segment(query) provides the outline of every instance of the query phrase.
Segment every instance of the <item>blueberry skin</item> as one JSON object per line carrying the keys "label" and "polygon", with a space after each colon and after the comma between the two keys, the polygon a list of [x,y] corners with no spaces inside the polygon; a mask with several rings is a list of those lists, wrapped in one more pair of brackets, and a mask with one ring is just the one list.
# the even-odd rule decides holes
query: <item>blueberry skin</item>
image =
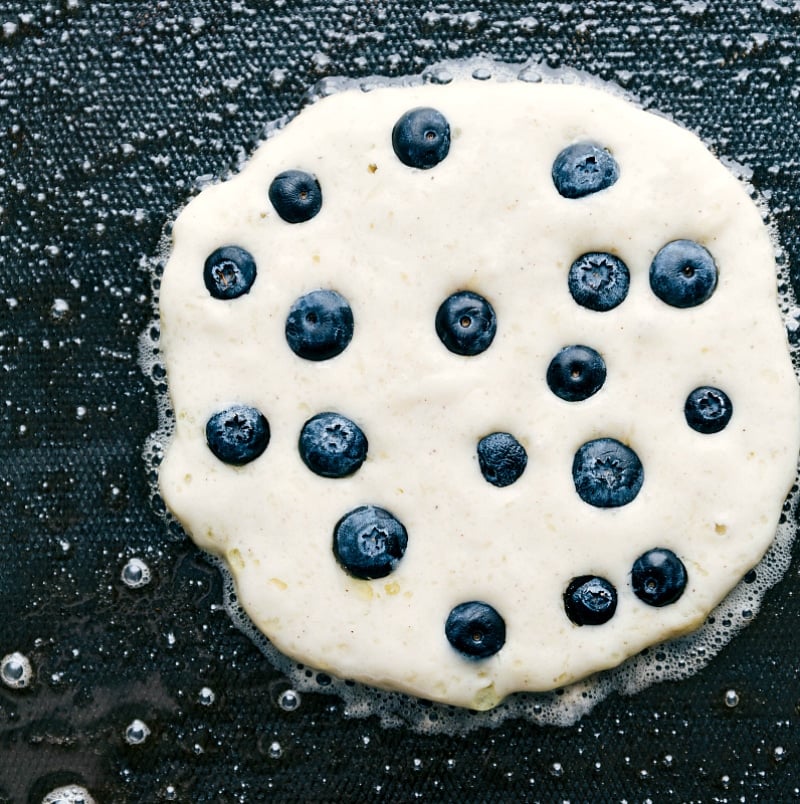
{"label": "blueberry skin", "polygon": [[299,439],[299,450],[301,458],[308,468],[318,475],[328,478],[340,478],[348,476],[357,471],[363,463],[367,455],[368,443],[363,431],[350,419],[339,414],[331,412],[324,412],[313,417],[304,424]]}
{"label": "blueberry skin", "polygon": [[628,294],[630,283],[630,272],[624,262],[614,255],[602,252],[590,252],[580,256],[573,262],[568,275],[568,288],[573,298],[580,306],[596,311],[603,312],[613,309],[623,302]]}
{"label": "blueberry skin", "polygon": [[546,376],[547,384],[556,396],[568,402],[582,401],[594,395],[604,384],[606,377],[606,366],[600,354],[592,348],[580,345],[575,345],[562,348],[549,364]]}
{"label": "blueberry skin", "polygon": [[617,592],[614,586],[604,578],[590,575],[584,575],[572,579],[568,585],[563,597],[566,614],[572,622],[579,626],[588,625],[601,625],[609,621],[613,616],[617,607]]}
{"label": "blueberry skin", "polygon": [[346,299],[334,290],[315,290],[299,298],[293,305],[287,318],[285,329],[286,339],[293,352],[302,358],[314,361],[324,361],[339,355],[349,344],[353,336],[354,322],[352,311]]}
{"label": "blueberry skin", "polygon": [[688,308],[696,306],[708,300],[716,288],[718,277],[718,269],[712,256],[704,247],[693,241],[683,239],[670,242],[660,249],[652,261],[650,268],[650,281],[651,287],[656,296],[668,305],[679,308]]}
{"label": "blueberry skin", "polygon": [[462,654],[473,659],[487,658],[497,653],[504,645],[506,638],[506,627],[503,618],[492,606],[480,601],[470,601],[458,605],[452,609],[445,623],[445,634],[451,645]]}
{"label": "blueberry skin", "polygon": [[308,221],[319,213],[322,205],[322,191],[318,181],[314,175],[300,170],[287,170],[277,175],[271,183],[268,192],[269,198],[275,210],[284,221],[294,224]]}
{"label": "blueberry skin", "polygon": [[472,356],[482,353],[490,346],[495,336],[497,327],[495,312],[489,302],[481,296],[470,291],[459,291],[446,299],[438,309],[435,321],[436,331],[440,339],[449,351],[464,356]]}
{"label": "blueberry skin", "polygon": [[402,163],[411,168],[430,169],[445,159],[448,154],[450,146],[450,129],[448,121],[440,112],[432,108],[420,107],[406,112],[396,123],[392,132],[392,143],[395,153]]}
{"label": "blueberry skin", "polygon": [[596,507],[605,508],[619,507],[630,503],[638,494],[643,483],[644,473],[642,464],[634,451],[617,440],[610,438],[600,438],[584,443],[575,454],[572,467],[572,473],[576,491],[585,502]]}
{"label": "blueberry skin", "polygon": [[633,564],[631,575],[633,591],[639,599],[651,606],[660,607],[674,603],[683,595],[687,582],[687,573],[683,563],[674,552],[663,548],[654,548],[641,555]]}
{"label": "blueberry skin", "polygon": [[614,158],[607,150],[589,142],[581,142],[569,146],[560,152],[554,162],[551,175],[557,191],[564,197],[571,199],[578,199],[605,189],[614,184],[619,176],[619,168]]}
{"label": "blueberry skin", "polygon": [[730,422],[733,412],[732,402],[725,392],[719,389],[708,386],[701,386],[692,391],[687,398],[684,409],[685,417],[688,425],[697,432],[704,434],[712,434],[722,431]]}
{"label": "blueberry skin", "polygon": [[407,546],[408,538],[406,528],[389,512],[376,506],[361,506],[351,511],[339,520],[334,529],[333,549],[337,562],[352,576],[363,579],[373,579],[385,577],[394,570],[404,554]]}
{"label": "blueberry skin", "polygon": [[270,428],[267,420],[258,409],[246,405],[236,404],[214,414],[208,421],[205,428],[207,444],[214,455],[223,462],[237,466],[246,464],[256,459],[265,451],[270,439]]}
{"label": "blueberry skin", "polygon": [[523,446],[511,435],[505,432],[494,432],[482,438],[478,443],[477,450],[479,466],[484,479],[494,486],[503,487],[510,485],[520,478],[527,464],[527,453]]}
{"label": "blueberry skin", "polygon": [[250,292],[256,277],[257,269],[255,261],[251,254],[238,246],[226,246],[216,250],[209,255],[205,262],[203,276],[205,285],[211,296],[217,299],[226,300],[234,299]]}

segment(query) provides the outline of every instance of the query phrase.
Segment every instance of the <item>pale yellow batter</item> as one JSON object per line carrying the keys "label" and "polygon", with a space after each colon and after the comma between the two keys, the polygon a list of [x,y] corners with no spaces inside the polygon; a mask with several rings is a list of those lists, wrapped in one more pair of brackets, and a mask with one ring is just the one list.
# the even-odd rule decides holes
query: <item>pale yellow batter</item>
{"label": "pale yellow batter", "polygon": [[[773,249],[759,212],[739,183],[692,134],[609,93],[582,86],[466,81],[449,85],[343,92],[310,107],[260,148],[238,176],[203,191],[178,217],[160,296],[162,345],[177,425],[159,474],[162,496],[199,546],[224,558],[235,577],[240,604],[278,649],[308,665],[344,677],[466,707],[489,709],[514,690],[550,690],[617,664],[645,647],[695,628],[762,555],[772,541],[800,448],[800,399],[777,306]],[[341,569],[332,552],[333,525],[347,512],[366,503],[390,510],[408,530],[408,550],[392,574],[377,580],[356,580]],[[643,463],[646,481],[633,503],[602,510],[584,503],[575,491],[570,466],[580,444],[606,435],[631,445]],[[283,327],[294,299],[316,288],[333,288],[350,301],[355,321],[354,339],[341,355],[323,362],[300,360],[287,345]],[[711,251],[719,269],[719,284],[709,301],[692,309],[671,308],[654,295],[647,280],[650,263],[661,246],[680,237],[695,240]],[[368,460],[351,478],[331,479],[314,475],[300,459],[296,443],[305,420],[330,409],[357,421],[369,439]],[[439,304],[458,290],[473,290],[490,300],[499,322],[492,347],[476,357],[457,356],[441,346],[433,324]],[[263,456],[241,468],[221,463],[206,446],[205,425],[211,414],[235,402],[256,406],[268,418],[272,438]],[[567,273],[574,259],[588,250],[618,254],[631,271],[630,293],[619,307],[601,314],[576,305],[567,288]],[[574,201],[558,195],[549,171],[562,148],[581,139],[602,143],[619,163],[620,179],[609,189]],[[431,170],[408,168],[392,152],[391,129],[402,113],[416,106],[435,106],[449,121],[453,139],[447,158]],[[444,623],[454,605],[482,599],[503,614],[508,638],[496,656],[476,661],[461,656],[445,638]],[[587,344],[604,356],[608,376],[602,390],[583,402],[566,402],[553,395],[544,378],[551,358],[568,344]],[[688,569],[689,585],[676,604],[654,609],[632,593],[629,570],[636,557],[654,546],[673,549]],[[259,271],[251,292],[230,302],[212,298],[203,282],[203,263],[212,250],[236,244],[253,254]],[[305,223],[288,224],[273,211],[266,190],[278,172],[296,168],[316,175],[325,199],[319,214]],[[619,597],[616,614],[606,625],[578,627],[566,617],[562,596],[571,578],[599,574],[615,584]],[[513,432],[528,452],[528,467],[515,484],[500,489],[483,480],[476,457],[477,440],[491,431]],[[682,412],[686,395],[700,384],[722,387],[733,401],[734,417],[724,432],[705,437],[689,428]]]}

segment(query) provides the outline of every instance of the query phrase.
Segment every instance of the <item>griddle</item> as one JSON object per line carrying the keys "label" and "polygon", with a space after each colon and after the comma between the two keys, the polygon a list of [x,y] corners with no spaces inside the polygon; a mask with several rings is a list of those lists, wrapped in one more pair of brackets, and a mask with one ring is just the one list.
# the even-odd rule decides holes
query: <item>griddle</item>
{"label": "griddle", "polygon": [[[800,646],[795,636],[800,600],[797,562],[767,596],[759,615],[704,670],[686,681],[657,684],[634,696],[611,695],[574,726],[559,729],[517,720],[455,736],[429,735],[348,715],[337,696],[306,692],[295,710],[278,704],[288,682],[224,613],[222,579],[176,525],[165,520],[145,451],[156,428],[164,376],[156,364],[145,372],[139,360],[142,335],[153,326],[158,247],[178,209],[205,183],[235,169],[275,121],[294,114],[333,76],[363,77],[420,74],[439,61],[483,56],[510,63],[576,68],[612,82],[701,135],[715,152],[750,167],[754,187],[766,198],[795,290],[800,286],[800,188],[796,147],[800,85],[800,5],[795,0],[725,3],[701,0],[660,3],[586,2],[424,2],[252,0],[31,0],[0,2],[0,632],[0,655],[20,650],[32,662],[35,680],[21,691],[0,684],[0,802],[35,802],[60,784],[81,783],[98,802],[426,801],[785,801],[798,796]],[[154,573],[150,584],[133,590],[121,582],[122,566],[135,555]],[[151,732],[138,746],[125,741],[126,728],[140,718]],[[738,693],[738,706],[726,705],[728,690]]]}

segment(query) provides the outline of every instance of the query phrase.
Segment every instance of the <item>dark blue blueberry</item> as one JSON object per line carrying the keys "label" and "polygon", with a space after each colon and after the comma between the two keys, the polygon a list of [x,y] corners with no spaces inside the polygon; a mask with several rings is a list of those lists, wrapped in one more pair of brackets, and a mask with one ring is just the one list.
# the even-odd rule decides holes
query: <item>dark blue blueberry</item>
{"label": "dark blue blueberry", "polygon": [[302,358],[315,361],[323,361],[339,355],[351,341],[354,327],[353,315],[349,303],[338,293],[331,290],[316,290],[302,296],[293,304],[286,322],[285,332],[287,341],[293,352]]}
{"label": "dark blue blueberry", "polygon": [[591,310],[604,312],[613,309],[625,299],[629,291],[630,279],[629,270],[623,261],[611,254],[600,252],[592,252],[581,255],[572,265],[568,275],[568,285],[571,295],[578,304]]}
{"label": "dark blue blueberry", "polygon": [[447,639],[454,648],[468,657],[478,659],[486,658],[495,654],[503,647],[506,637],[506,627],[503,618],[492,606],[480,601],[470,601],[458,605],[452,609],[446,621],[445,632]]}
{"label": "dark blue blueberry", "polygon": [[693,241],[684,239],[673,241],[667,244],[657,253],[650,266],[650,281],[651,287],[656,296],[667,304],[679,308],[687,308],[696,306],[708,300],[716,288],[718,276],[717,266],[712,256],[704,247]]}
{"label": "dark blue blueberry", "polygon": [[439,308],[435,321],[436,332],[447,349],[459,355],[474,356],[486,350],[491,344],[495,336],[497,327],[494,310],[487,300],[478,294],[468,291],[460,291],[447,298]]}
{"label": "dark blue blueberry", "polygon": [[690,427],[696,431],[705,434],[711,434],[719,432],[727,426],[732,416],[733,410],[732,402],[725,392],[713,387],[703,386],[692,391],[687,398],[684,409],[686,420]]}
{"label": "dark blue blueberry", "polygon": [[384,577],[394,570],[405,552],[408,539],[406,528],[389,512],[376,506],[362,506],[351,511],[336,523],[334,531],[333,551],[338,562],[349,574],[362,579],[371,579]]}
{"label": "dark blue blueberry", "polygon": [[248,463],[259,457],[265,451],[270,439],[270,428],[267,420],[259,410],[253,407],[237,404],[214,414],[206,423],[206,440],[211,451],[218,459],[228,464],[241,465]]}
{"label": "dark blue blueberry", "polygon": [[248,293],[254,283],[257,271],[256,264],[251,254],[242,248],[235,246],[227,246],[215,250],[206,260],[204,266],[204,283],[210,294],[215,298],[225,300],[233,299]]}
{"label": "dark blue blueberry", "polygon": [[317,215],[322,205],[322,192],[318,180],[311,174],[298,170],[287,170],[277,175],[270,185],[268,193],[271,202],[278,215],[284,220],[293,224],[307,221]]}
{"label": "dark blue blueberry", "polygon": [[317,474],[329,478],[340,478],[353,474],[363,463],[367,455],[368,443],[363,431],[351,420],[337,413],[325,412],[313,417],[304,424],[299,439],[299,453],[307,467]]}
{"label": "dark blue blueberry", "polygon": [[483,477],[491,484],[500,487],[504,487],[513,483],[522,475],[527,463],[527,453],[523,446],[509,433],[501,432],[494,432],[482,438],[478,443],[477,450],[479,464]]}
{"label": "dark blue blueberry", "polygon": [[642,464],[634,451],[617,440],[610,438],[601,438],[586,442],[575,454],[572,467],[572,473],[576,491],[584,501],[596,507],[605,508],[619,507],[630,503],[640,491],[644,477]]}
{"label": "dark blue blueberry", "polygon": [[432,168],[443,160],[448,155],[450,144],[450,129],[447,119],[438,111],[431,108],[415,108],[405,113],[396,123],[392,132],[392,145],[397,156],[406,166],[424,169]]}
{"label": "dark blue blueberry", "polygon": [[617,593],[615,588],[610,582],[603,578],[589,575],[584,575],[571,580],[564,594],[564,604],[567,615],[571,621],[580,626],[587,625],[600,625],[609,621],[613,616],[617,607]]}
{"label": "dark blue blueberry", "polygon": [[612,155],[605,149],[589,142],[582,142],[568,146],[557,156],[552,168],[552,178],[558,192],[566,198],[577,199],[608,188],[616,182],[619,176],[619,168]]}
{"label": "dark blue blueberry", "polygon": [[580,345],[574,345],[562,348],[549,364],[546,376],[547,383],[554,394],[566,401],[573,402],[585,400],[597,392],[606,380],[606,368],[603,358],[596,350]]}
{"label": "dark blue blueberry", "polygon": [[651,606],[660,607],[676,602],[684,592],[687,582],[687,573],[684,565],[675,553],[665,548],[656,548],[648,551],[639,557],[633,564],[631,575],[633,591],[638,598]]}

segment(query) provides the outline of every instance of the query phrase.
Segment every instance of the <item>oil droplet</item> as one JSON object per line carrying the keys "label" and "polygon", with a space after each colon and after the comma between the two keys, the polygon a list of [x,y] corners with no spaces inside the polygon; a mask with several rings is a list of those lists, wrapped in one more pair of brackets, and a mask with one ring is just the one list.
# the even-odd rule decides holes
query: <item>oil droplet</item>
{"label": "oil droplet", "polygon": [[203,687],[199,692],[198,699],[202,706],[208,706],[212,705],[215,701],[215,694],[211,688],[207,687]]}
{"label": "oil droplet", "polygon": [[127,743],[131,745],[138,745],[144,743],[150,733],[149,727],[140,719],[134,719],[128,726],[125,731],[124,736]]}
{"label": "oil droplet", "polygon": [[301,700],[299,693],[292,689],[288,689],[281,693],[278,699],[278,705],[285,711],[294,711],[300,706]]}
{"label": "oil droplet", "polygon": [[28,686],[32,680],[33,674],[32,667],[27,657],[20,652],[14,652],[3,657],[0,661],[0,678],[3,682],[7,686],[13,689],[21,689]]}
{"label": "oil droplet", "polygon": [[784,747],[780,746],[776,746],[773,751],[773,756],[776,762],[780,762],[784,760],[786,756],[786,751]]}
{"label": "oil droplet", "polygon": [[41,804],[95,804],[95,800],[84,787],[77,785],[67,785],[55,789],[46,794],[42,800]]}
{"label": "oil droplet", "polygon": [[738,694],[735,689],[730,689],[726,691],[724,698],[725,705],[730,708],[735,708],[738,704],[740,699]]}
{"label": "oil droplet", "polygon": [[139,558],[133,557],[124,566],[121,573],[121,579],[126,586],[133,589],[142,587],[148,584],[151,579],[151,572],[149,566]]}
{"label": "oil droplet", "polygon": [[553,762],[550,767],[550,774],[556,778],[561,778],[564,772],[562,764],[559,762]]}
{"label": "oil droplet", "polygon": [[279,759],[282,755],[282,747],[278,741],[273,741],[270,745],[268,750],[268,754],[270,758],[275,759]]}

